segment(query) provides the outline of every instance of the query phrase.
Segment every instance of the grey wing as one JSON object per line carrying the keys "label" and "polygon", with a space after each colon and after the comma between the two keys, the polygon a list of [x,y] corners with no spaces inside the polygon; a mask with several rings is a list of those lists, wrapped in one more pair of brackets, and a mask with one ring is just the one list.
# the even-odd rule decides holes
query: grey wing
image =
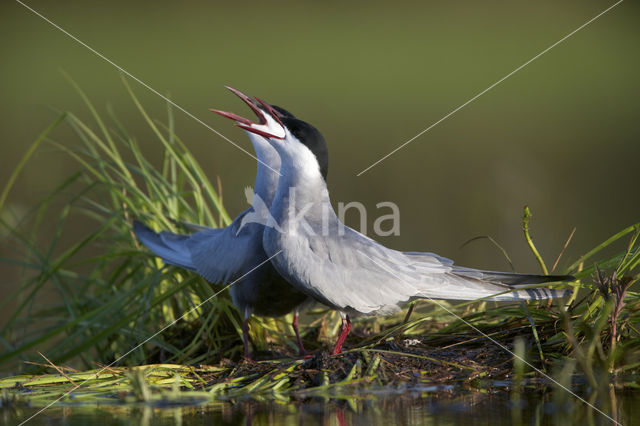
{"label": "grey wing", "polygon": [[165,263],[191,270],[196,270],[192,263],[189,251],[186,245],[190,235],[175,234],[165,231],[158,233],[154,231],[146,225],[136,220],[133,224],[133,229],[138,239],[156,255],[162,258]]}
{"label": "grey wing", "polygon": [[385,247],[361,234],[346,227],[345,235],[338,237],[309,238],[309,258],[295,263],[309,265],[307,270],[298,271],[297,276],[307,278],[305,285],[311,294],[323,303],[335,308],[362,313],[383,313],[392,312],[398,309],[398,305],[424,293],[423,277],[427,276],[432,277],[433,285],[444,284],[445,274],[452,268],[437,257],[426,254],[419,255],[408,255]]}
{"label": "grey wing", "polygon": [[204,231],[214,230],[220,232],[225,228],[213,228],[185,221],[175,220],[177,219],[168,218],[173,224],[182,228],[186,230],[191,233],[194,233]]}
{"label": "grey wing", "polygon": [[242,218],[252,210],[248,209],[239,215],[232,224],[217,233],[218,229],[205,230],[191,235],[186,244],[190,254],[192,263],[197,273],[209,281],[215,283],[227,283],[242,276],[242,275],[261,263],[265,257],[262,247],[262,226],[255,224],[246,225],[239,231]]}
{"label": "grey wing", "polygon": [[[386,313],[396,311],[399,305],[415,298],[470,300],[489,297],[493,300],[512,300],[535,299],[558,296],[552,291],[531,290],[508,293],[500,296],[496,294],[508,292],[513,288],[507,280],[499,281],[495,276],[468,268],[457,268],[450,260],[431,253],[401,252],[389,249],[348,227],[343,237],[312,238],[309,245],[315,264],[302,274],[313,278],[308,280],[307,287],[321,302],[337,308],[362,313]],[[510,277],[515,274],[504,274]]]}
{"label": "grey wing", "polygon": [[414,260],[419,261],[425,260],[430,262],[430,258],[434,258],[440,262],[445,265],[453,265],[454,261],[452,260],[431,252],[419,252],[412,251],[408,252],[403,252],[403,254]]}

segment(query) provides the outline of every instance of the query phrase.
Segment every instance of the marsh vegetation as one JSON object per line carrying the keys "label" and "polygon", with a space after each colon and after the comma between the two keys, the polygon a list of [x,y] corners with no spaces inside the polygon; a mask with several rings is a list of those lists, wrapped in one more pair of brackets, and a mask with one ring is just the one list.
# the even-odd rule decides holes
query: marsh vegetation
{"label": "marsh vegetation", "polygon": [[[499,304],[483,301],[434,304],[424,300],[411,307],[412,315],[356,319],[344,353],[331,358],[327,351],[341,324],[337,314],[317,307],[305,315],[301,338],[313,357],[298,359],[290,319],[252,318],[250,332],[257,361],[242,361],[241,314],[236,310],[223,286],[212,285],[193,273],[165,266],[135,241],[130,222],[137,217],[159,229],[179,230],[173,218],[214,227],[231,223],[223,204],[221,184],[210,181],[175,129],[170,105],[165,120],[151,118],[124,79],[132,100],[162,151],[162,164],[151,164],[136,138],[126,130],[113,110],[102,116],[79,87],[75,87],[94,119],[85,123],[72,112],[65,112],[35,140],[0,194],[2,239],[14,255],[0,260],[22,271],[16,291],[0,305],[12,315],[2,326],[0,362],[8,376],[0,380],[5,416],[25,415],[60,398],[60,407],[72,407],[75,403],[108,404],[107,412],[128,403],[148,419],[144,407],[188,406],[210,404],[215,415],[234,416],[230,401],[251,404],[295,403],[332,400],[332,412],[363,412],[372,399],[379,411],[389,396],[372,398],[373,394],[429,395],[427,399],[488,398],[497,393],[512,421],[528,410],[545,415],[544,404],[555,403],[554,418],[610,417],[620,422],[631,417],[632,401],[640,367],[640,294],[635,288],[640,277],[640,223],[627,227],[576,259],[557,258],[550,268],[535,250],[535,233],[528,228],[529,210],[524,214],[525,236],[543,271],[576,275],[568,300],[522,304]],[[33,211],[17,216],[6,205],[7,195],[32,154],[46,143],[76,160],[78,165]],[[58,141],[52,136],[57,126],[71,126],[78,138],[74,141]],[[46,242],[38,237],[45,217],[56,222],[50,239]],[[91,230],[80,234],[72,225],[80,217],[93,223]],[[592,409],[566,390],[570,390],[597,408]]]}

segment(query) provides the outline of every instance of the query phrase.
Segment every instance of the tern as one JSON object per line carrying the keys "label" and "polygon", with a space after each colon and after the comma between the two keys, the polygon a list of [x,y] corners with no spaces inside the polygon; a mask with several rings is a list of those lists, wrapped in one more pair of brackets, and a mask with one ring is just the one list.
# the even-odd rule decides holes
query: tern
{"label": "tern", "polygon": [[271,111],[265,111],[272,116],[265,124],[256,125],[243,118],[229,116],[246,130],[264,137],[274,147],[281,159],[280,174],[276,192],[270,208],[271,220],[278,226],[265,226],[262,242],[266,254],[279,274],[300,291],[332,309],[339,311],[342,319],[340,334],[332,351],[334,355],[339,353],[351,327],[349,315],[386,315],[398,311],[402,305],[416,299],[515,301],[545,299],[565,296],[565,291],[529,287],[553,282],[574,280],[573,276],[532,275],[478,270],[454,265],[453,261],[432,253],[420,252],[402,252],[388,248],[342,223],[332,207],[326,182],[328,159],[327,145],[323,136],[314,126],[293,116],[281,116]]}
{"label": "tern", "polygon": [[281,277],[269,262],[262,245],[263,230],[276,189],[279,176],[280,158],[275,150],[261,133],[260,129],[274,125],[269,122],[285,117],[294,117],[287,111],[258,99],[252,99],[235,89],[227,87],[250,107],[259,118],[258,122],[252,122],[231,113],[216,110],[212,111],[235,120],[239,126],[246,129],[250,126],[248,133],[258,159],[252,206],[243,212],[226,228],[210,228],[198,225],[181,223],[193,234],[176,234],[166,231],[157,233],[139,221],[134,221],[134,230],[139,240],[167,264],[174,265],[197,273],[212,283],[233,283],[229,290],[234,304],[244,315],[242,330],[245,359],[250,359],[248,340],[248,321],[251,315],[278,317],[294,311],[292,326],[295,332],[301,357],[306,354],[298,329],[299,310],[312,302],[305,293],[298,290]]}

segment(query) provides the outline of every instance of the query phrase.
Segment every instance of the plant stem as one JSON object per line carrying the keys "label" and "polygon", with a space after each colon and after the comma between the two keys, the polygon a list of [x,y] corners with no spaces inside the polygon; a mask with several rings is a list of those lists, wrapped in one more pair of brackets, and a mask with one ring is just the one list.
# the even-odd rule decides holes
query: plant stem
{"label": "plant stem", "polygon": [[543,260],[535,246],[530,236],[529,231],[529,222],[532,216],[529,207],[525,205],[524,209],[523,224],[523,230],[525,238],[530,248],[537,260],[540,265],[542,270],[545,275],[548,275],[548,270]]}

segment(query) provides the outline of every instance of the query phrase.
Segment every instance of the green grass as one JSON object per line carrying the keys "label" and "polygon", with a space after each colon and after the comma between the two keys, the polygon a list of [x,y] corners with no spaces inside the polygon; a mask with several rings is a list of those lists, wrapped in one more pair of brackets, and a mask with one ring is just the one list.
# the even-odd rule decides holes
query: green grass
{"label": "green grass", "polygon": [[[482,387],[481,380],[513,380],[526,383],[542,376],[521,361],[525,360],[567,386],[578,376],[602,396],[610,385],[634,389],[640,366],[640,294],[631,288],[640,278],[640,224],[627,227],[558,272],[577,276],[568,304],[540,302],[517,305],[481,301],[458,303],[420,301],[406,323],[402,316],[356,319],[344,355],[332,359],[322,352],[335,337],[339,324],[337,313],[319,309],[311,312],[302,328],[305,345],[321,355],[307,361],[292,358],[296,347],[288,319],[253,318],[250,331],[260,363],[237,363],[242,353],[240,316],[226,291],[211,297],[224,288],[178,268],[166,267],[136,242],[130,224],[137,217],[156,228],[178,231],[171,217],[213,227],[231,222],[220,196],[175,131],[170,106],[165,123],[150,118],[124,79],[131,98],[162,150],[162,164],[155,166],[111,111],[106,122],[79,87],[71,82],[94,119],[86,124],[70,111],[64,113],[34,141],[0,195],[0,226],[13,256],[0,260],[21,270],[22,276],[13,295],[0,304],[0,309],[15,309],[0,331],[0,363],[5,371],[22,374],[0,380],[4,400],[26,397],[33,403],[49,401],[72,389],[75,400],[151,401],[155,398],[192,400],[247,395],[275,397],[280,394],[325,395],[348,386],[382,387],[403,384],[452,383]],[[6,202],[11,187],[31,156],[45,142],[77,160],[79,166],[29,214],[16,223]],[[80,142],[62,143],[51,140],[51,133],[61,124],[71,126]],[[530,212],[526,208],[524,222],[525,238],[544,271],[547,267],[535,248],[528,226]],[[94,230],[83,235],[69,230],[78,219],[91,221]],[[517,359],[469,327],[468,323],[510,349],[517,348]],[[53,236],[46,242],[37,236],[45,225]],[[162,333],[156,332],[187,313],[185,317]],[[63,370],[62,365],[86,371]]]}
{"label": "green grass", "polygon": [[[13,314],[1,330],[3,348],[0,363],[17,359],[34,360],[33,349],[45,352],[54,363],[81,360],[85,367],[91,367],[93,362],[109,362],[124,353],[168,323],[210,297],[217,289],[196,276],[166,268],[137,245],[130,228],[132,217],[140,218],[159,228],[176,229],[169,218],[175,217],[194,222],[210,225],[230,223],[216,191],[206,178],[197,162],[173,131],[171,115],[166,126],[150,119],[131,91],[132,98],[163,151],[163,161],[160,170],[152,166],[142,153],[135,139],[127,134],[113,114],[108,127],[85,95],[77,88],[96,121],[91,127],[71,113],[62,114],[55,124],[63,122],[75,130],[82,144],[72,147],[53,141],[47,141],[78,161],[80,168],[54,190],[22,224],[11,225],[3,218],[2,223],[16,257],[2,260],[23,268],[25,277],[12,297],[3,302],[2,309],[18,304]],[[208,353],[231,353],[228,342],[234,342],[240,319],[227,296],[212,299],[180,323],[169,333],[160,335],[128,356],[124,363],[133,365],[156,359],[184,362],[188,358],[203,361]],[[77,218],[94,221],[94,231],[86,235],[74,235],[72,225]],[[45,217],[54,222],[54,235],[48,245],[37,237]],[[62,303],[39,305],[38,296],[53,287]],[[63,232],[75,242],[67,246],[60,247]],[[33,144],[40,144],[50,129]],[[55,209],[60,199],[64,203],[61,209]],[[2,194],[8,193],[12,180]]]}

